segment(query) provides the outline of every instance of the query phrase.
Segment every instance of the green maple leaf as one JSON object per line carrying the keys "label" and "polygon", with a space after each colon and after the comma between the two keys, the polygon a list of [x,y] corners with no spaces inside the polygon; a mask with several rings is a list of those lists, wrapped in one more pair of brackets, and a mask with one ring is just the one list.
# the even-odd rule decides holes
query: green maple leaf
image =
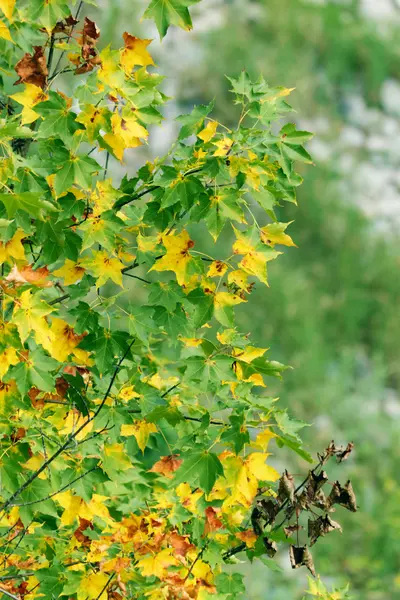
{"label": "green maple leaf", "polygon": [[54,390],[55,382],[55,377],[50,372],[58,367],[59,363],[55,360],[49,357],[39,348],[30,353],[27,361],[18,363],[16,366],[11,368],[8,374],[8,379],[15,379],[17,382],[17,387],[21,394],[26,394],[31,387],[37,387],[40,391],[50,392]]}
{"label": "green maple leaf", "polygon": [[41,103],[36,106],[36,110],[43,118],[37,133],[39,138],[47,138],[56,136],[60,138],[64,143],[68,144],[72,139],[73,134],[82,127],[75,121],[76,115],[68,109],[66,100],[59,94],[54,92],[50,92],[50,99]]}
{"label": "green maple leaf", "polygon": [[164,37],[170,25],[175,25],[187,30],[192,30],[192,22],[188,8],[193,5],[199,2],[201,0],[152,0],[144,14],[144,18],[154,19],[161,38]]}
{"label": "green maple leaf", "polygon": [[216,454],[202,450],[190,453],[184,460],[183,464],[178,470],[176,474],[174,484],[175,486],[183,482],[187,482],[191,483],[198,480],[200,486],[206,493],[210,492],[218,476],[223,474],[223,467]]}
{"label": "green maple leaf", "polygon": [[22,192],[17,194],[3,193],[0,194],[0,202],[2,202],[5,207],[9,218],[13,218],[18,210],[21,210],[35,217],[43,220],[46,213],[58,211],[56,207],[48,201],[43,199],[40,194],[32,192]]}

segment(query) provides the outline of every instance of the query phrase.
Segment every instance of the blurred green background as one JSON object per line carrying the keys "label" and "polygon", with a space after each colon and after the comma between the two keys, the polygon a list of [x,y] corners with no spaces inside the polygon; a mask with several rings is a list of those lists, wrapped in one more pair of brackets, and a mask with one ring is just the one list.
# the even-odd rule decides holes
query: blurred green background
{"label": "blurred green background", "polygon": [[[170,31],[162,47],[156,39],[151,48],[161,71],[166,77],[165,92],[174,98],[167,109],[165,127],[152,132],[151,148],[132,152],[126,162],[131,173],[149,157],[166,152],[177,129],[172,117],[216,98],[216,117],[229,125],[238,119],[224,74],[235,75],[244,67],[254,76],[261,73],[271,84],[297,88],[290,100],[297,110],[290,119],[317,135],[309,147],[317,166],[304,170],[305,182],[299,193],[299,208],[284,207],[278,217],[283,221],[296,220],[289,230],[299,249],[289,249],[270,269],[270,290],[260,286],[252,299],[252,310],[242,314],[242,324],[258,344],[271,346],[271,356],[294,367],[273,390],[296,417],[313,424],[303,435],[314,455],[334,438],[338,444],[353,440],[357,450],[343,468],[356,489],[360,511],[355,515],[336,514],[344,527],[343,535],[335,533],[321,541],[313,552],[317,569],[326,583],[338,585],[350,581],[352,597],[358,600],[400,600],[400,318],[400,259],[398,235],[400,220],[400,2],[389,0],[204,0],[193,8],[194,32]],[[306,586],[306,572],[293,573],[282,555],[283,573],[271,573],[263,564],[242,567],[248,575],[246,597],[250,600],[297,600]],[[102,0],[96,14],[103,40],[120,46],[124,29],[138,36],[158,38],[152,23],[139,23],[145,2]],[[121,169],[113,165],[115,177]],[[307,469],[303,463],[293,469]]]}

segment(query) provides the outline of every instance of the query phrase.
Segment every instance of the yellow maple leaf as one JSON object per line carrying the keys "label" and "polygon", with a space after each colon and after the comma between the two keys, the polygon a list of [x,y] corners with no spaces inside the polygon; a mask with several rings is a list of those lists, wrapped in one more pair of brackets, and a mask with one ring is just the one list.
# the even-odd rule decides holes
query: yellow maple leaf
{"label": "yellow maple leaf", "polygon": [[203,491],[199,490],[192,492],[191,488],[189,484],[184,482],[177,486],[176,493],[181,502],[182,506],[194,514],[198,513],[197,504],[199,500],[203,495]]}
{"label": "yellow maple leaf", "polygon": [[230,495],[224,500],[223,507],[223,511],[229,511],[231,507],[236,504],[240,504],[244,506],[250,506],[256,496],[260,481],[275,481],[279,479],[280,475],[274,468],[264,462],[269,455],[266,453],[252,453],[244,459],[228,451],[219,457],[224,467],[225,484],[231,491]]}
{"label": "yellow maple leaf", "polygon": [[54,271],[53,273],[56,277],[60,277],[64,279],[64,285],[67,286],[75,284],[77,281],[81,280],[85,272],[85,270],[79,262],[75,262],[69,259],[66,259],[64,265],[60,268]]}
{"label": "yellow maple leaf", "polygon": [[46,344],[51,342],[53,337],[45,317],[51,313],[54,309],[35,295],[28,289],[23,292],[19,298],[15,299],[15,303],[16,307],[13,314],[13,321],[17,327],[21,342],[24,343],[33,330],[37,342]]}
{"label": "yellow maple leaf", "polygon": [[286,228],[292,223],[291,222],[287,223],[272,223],[260,229],[261,241],[273,248],[277,243],[279,245],[292,246],[296,247],[296,245],[288,234],[285,233]]}
{"label": "yellow maple leaf", "polygon": [[81,581],[77,593],[77,600],[107,600],[108,597],[107,584],[109,580],[109,575],[103,572],[97,572],[95,573],[91,573],[84,576]]}
{"label": "yellow maple leaf", "polygon": [[90,104],[86,104],[76,118],[76,121],[84,125],[86,130],[87,135],[90,142],[93,142],[96,136],[106,123],[106,118],[109,111],[104,107],[100,107]]}
{"label": "yellow maple leaf", "polygon": [[203,338],[188,338],[180,336],[179,338],[186,347],[190,348],[194,348],[199,346],[203,342]]}
{"label": "yellow maple leaf", "polygon": [[253,241],[247,237],[235,228],[234,229],[237,239],[233,246],[233,250],[234,254],[245,255],[239,263],[238,267],[250,275],[256,276],[259,280],[268,285],[267,276],[267,270],[266,263],[278,257],[282,253],[269,249],[263,250],[261,242]]}
{"label": "yellow maple leaf", "polygon": [[4,14],[8,20],[12,21],[12,18],[15,4],[15,0],[0,0],[0,9]]}
{"label": "yellow maple leaf", "polygon": [[154,555],[139,560],[137,565],[141,571],[141,575],[145,577],[155,576],[162,580],[166,570],[169,566],[178,565],[178,561],[173,554],[173,549],[167,548]]}
{"label": "yellow maple leaf", "polygon": [[215,135],[217,130],[218,125],[218,121],[209,121],[206,127],[199,133],[197,135],[202,141],[206,143],[210,141]]}
{"label": "yellow maple leaf", "polygon": [[228,283],[236,285],[240,289],[247,292],[249,291],[248,277],[248,273],[240,269],[232,271],[228,274]]}
{"label": "yellow maple leaf", "polygon": [[128,148],[133,148],[141,145],[142,143],[140,138],[145,139],[148,137],[148,132],[137,120],[134,114],[122,116],[118,113],[114,113],[111,118],[112,133],[107,133],[103,139],[112,149],[116,157],[121,161],[122,161],[124,150]]}
{"label": "yellow maple leaf", "polygon": [[57,493],[53,498],[60,504],[64,511],[61,517],[61,524],[65,526],[73,524],[79,517],[88,520],[92,519],[92,514],[84,500],[79,496],[72,493],[70,489],[69,491]]}
{"label": "yellow maple leaf", "polygon": [[242,303],[247,301],[236,294],[232,294],[228,292],[216,292],[214,299],[214,304],[216,309],[224,308],[229,306],[233,306]]}
{"label": "yellow maple leaf", "polygon": [[221,277],[225,274],[228,269],[228,266],[224,262],[217,260],[216,260],[211,263],[207,273],[207,277]]}
{"label": "yellow maple leaf", "polygon": [[140,39],[126,32],[123,35],[125,47],[121,52],[120,63],[127,75],[129,76],[135,66],[143,66],[154,65],[154,62],[150,54],[147,49],[148,45],[153,41],[150,39]]}
{"label": "yellow maple leaf", "polygon": [[126,402],[134,398],[138,398],[142,397],[135,391],[133,386],[125,386],[125,387],[121,389],[118,395],[118,399],[119,398]]}
{"label": "yellow maple leaf", "polygon": [[159,390],[168,389],[174,385],[179,382],[179,378],[175,376],[163,377],[157,372],[149,378],[145,379],[146,383]]}
{"label": "yellow maple leaf", "polygon": [[6,262],[13,262],[12,258],[18,261],[25,261],[25,253],[23,244],[21,242],[23,238],[27,237],[27,234],[21,230],[18,229],[10,240],[5,243],[0,242],[0,265]]}
{"label": "yellow maple leaf", "polygon": [[86,258],[82,262],[84,266],[90,269],[96,278],[96,287],[98,288],[102,286],[110,279],[119,286],[123,287],[122,275],[122,271],[124,267],[123,263],[116,258],[110,257],[106,251],[103,250],[98,252],[94,253],[92,257]]}
{"label": "yellow maple leaf", "polygon": [[267,449],[270,441],[274,438],[276,437],[276,435],[271,429],[267,428],[259,433],[258,434],[253,442],[252,441],[252,446],[258,447],[262,449],[263,452],[266,452]]}
{"label": "yellow maple leaf", "polygon": [[233,140],[227,137],[225,137],[221,140],[213,143],[217,148],[218,149],[214,152],[214,156],[218,156],[223,157],[227,155],[231,148],[233,144]]}
{"label": "yellow maple leaf", "polygon": [[188,281],[188,267],[192,259],[189,250],[194,246],[194,242],[190,238],[186,230],[181,231],[183,232],[177,234],[173,233],[162,236],[162,241],[167,251],[165,255],[161,259],[157,260],[150,270],[161,271],[171,271],[175,272],[178,284],[182,286]]}
{"label": "yellow maple leaf", "polygon": [[0,19],[0,38],[4,39],[10,42],[14,43],[9,30],[6,24]]}
{"label": "yellow maple leaf", "polygon": [[263,356],[268,349],[266,348],[257,348],[250,346],[243,348],[234,348],[233,352],[233,356],[234,356],[244,362],[250,363],[257,358]]}
{"label": "yellow maple leaf", "polygon": [[118,470],[129,470],[132,466],[131,462],[128,457],[123,443],[116,443],[111,445],[107,445],[104,450],[104,454],[118,464]]}
{"label": "yellow maple leaf", "polygon": [[19,358],[15,349],[10,347],[4,350],[0,355],[0,380],[6,374],[10,366],[15,365],[19,362]]}
{"label": "yellow maple leaf", "polygon": [[260,481],[265,481],[272,482],[277,481],[280,477],[278,471],[271,466],[266,464],[266,460],[269,455],[268,453],[261,453],[258,452],[250,454],[245,461],[246,467],[250,473],[256,477]]}
{"label": "yellow maple leaf", "polygon": [[59,318],[54,318],[51,325],[50,330],[52,334],[51,338],[51,342],[47,344],[45,342],[44,346],[51,356],[60,362],[65,362],[74,351],[76,347],[82,339],[83,335],[77,335],[69,324],[65,321]]}
{"label": "yellow maple leaf", "polygon": [[121,436],[131,436],[133,435],[136,439],[138,445],[142,452],[145,450],[150,434],[157,432],[157,428],[155,424],[148,422],[144,420],[138,420],[131,424],[125,424],[121,425]]}
{"label": "yellow maple leaf", "polygon": [[[78,430],[87,420],[87,418],[77,410],[70,410],[67,414],[65,418],[63,427],[59,431],[60,434],[65,435],[69,435],[74,432]],[[93,426],[93,422],[91,420],[85,427],[78,435],[74,438],[79,441],[85,438],[88,433],[92,430]]]}
{"label": "yellow maple leaf", "polygon": [[33,84],[25,84],[25,88],[23,92],[20,92],[10,96],[13,100],[22,105],[23,109],[21,115],[21,124],[30,124],[41,116],[33,110],[32,107],[39,103],[47,100],[48,96],[41,88]]}
{"label": "yellow maple leaf", "polygon": [[[43,464],[45,461],[44,455],[40,453],[35,455],[34,455],[28,459],[28,461],[21,466],[29,470],[34,471],[38,470]],[[47,476],[47,471],[44,471],[38,475],[38,478],[43,480],[47,479],[48,475]]]}

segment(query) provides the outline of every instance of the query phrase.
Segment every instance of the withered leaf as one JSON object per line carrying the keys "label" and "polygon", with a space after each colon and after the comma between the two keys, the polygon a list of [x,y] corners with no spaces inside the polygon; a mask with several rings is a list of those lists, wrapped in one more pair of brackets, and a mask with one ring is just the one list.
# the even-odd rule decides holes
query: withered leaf
{"label": "withered leaf", "polygon": [[353,442],[349,442],[344,450],[337,453],[337,460],[339,463],[342,462],[348,458],[352,451],[354,447],[354,443]]}
{"label": "withered leaf", "polygon": [[13,85],[17,85],[21,83],[29,83],[37,86],[43,89],[46,87],[48,71],[46,61],[44,54],[44,48],[40,46],[34,46],[34,55],[26,53],[18,62],[15,66],[15,72],[19,75],[19,79]]}
{"label": "withered leaf", "polygon": [[312,546],[318,539],[335,530],[342,532],[342,528],[338,522],[332,520],[328,515],[324,515],[326,516],[321,516],[314,520],[308,520],[308,535],[310,539],[310,546]]}
{"label": "withered leaf", "polygon": [[306,566],[312,575],[316,578],[316,574],[312,556],[307,546],[295,546],[291,545],[289,551],[289,555],[292,568],[294,569],[298,568],[302,566]]}
{"label": "withered leaf", "polygon": [[295,490],[294,479],[292,475],[286,470],[285,470],[282,476],[279,481],[278,497],[281,502],[287,499],[293,504],[295,499]]}
{"label": "withered leaf", "polygon": [[266,537],[264,537],[263,540],[266,551],[266,553],[270,558],[274,557],[278,549],[276,542],[270,540]]}
{"label": "withered leaf", "polygon": [[300,525],[296,524],[292,525],[289,525],[283,528],[284,534],[285,532],[286,537],[289,537],[294,533],[303,529],[304,528]]}
{"label": "withered leaf", "polygon": [[314,502],[317,495],[319,491],[322,487],[328,480],[328,476],[325,471],[321,471],[321,473],[317,475],[312,471],[310,471],[308,480],[305,488],[301,495],[298,498],[298,506],[302,509],[306,509],[310,507]]}
{"label": "withered leaf", "polygon": [[348,480],[343,488],[338,480],[335,482],[329,495],[327,499],[327,505],[330,507],[334,505],[334,504],[338,504],[351,511],[356,513],[357,509],[356,497],[350,480]]}

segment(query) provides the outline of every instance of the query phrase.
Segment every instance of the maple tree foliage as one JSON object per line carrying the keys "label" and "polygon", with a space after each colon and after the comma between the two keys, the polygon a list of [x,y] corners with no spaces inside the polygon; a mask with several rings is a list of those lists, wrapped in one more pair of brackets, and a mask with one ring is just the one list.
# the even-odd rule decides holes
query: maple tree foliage
{"label": "maple tree foliage", "polygon": [[[312,135],[291,125],[275,126],[291,109],[286,101],[291,89],[270,87],[262,78],[252,82],[245,71],[231,80],[233,100],[238,108],[238,127],[231,130],[211,117],[212,103],[179,117],[180,133],[168,153],[117,184],[108,175],[109,159],[124,162],[125,152],[148,141],[148,126],[161,123],[164,96],[149,48],[151,41],[124,32],[121,49],[97,48],[101,31],[89,17],[81,18],[82,2],[74,16],[65,2],[0,0],[1,86],[0,228],[1,294],[0,358],[1,483],[0,494],[0,592],[14,599],[61,598],[82,600],[236,598],[244,589],[241,575],[223,569],[238,556],[261,560],[270,568],[280,568],[272,559],[279,544],[288,548],[293,569],[303,566],[316,575],[310,548],[322,536],[342,528],[330,517],[337,504],[353,512],[358,509],[351,483],[335,482],[328,494],[323,489],[329,480],[323,466],[334,456],[341,463],[352,451],[331,443],[297,486],[290,472],[278,473],[274,457],[283,446],[313,464],[297,433],[305,424],[290,417],[265,390],[268,377],[280,377],[287,367],[269,358],[267,348],[259,348],[235,325],[235,306],[249,303],[254,285],[268,285],[267,264],[282,254],[278,248],[295,245],[284,224],[278,221],[273,208],[296,200],[295,190],[302,180],[295,170],[295,162],[313,163],[303,145]],[[153,0],[147,10],[163,37],[171,23],[190,30],[189,0]],[[345,598],[346,590],[329,593],[319,579],[310,581],[309,595],[325,598]],[[70,72],[76,85],[71,98],[57,90],[57,77]],[[202,253],[201,224],[215,243],[215,257]],[[222,256],[218,241],[222,231],[231,238],[229,256]],[[301,518],[308,519],[307,532],[302,532]]]}

